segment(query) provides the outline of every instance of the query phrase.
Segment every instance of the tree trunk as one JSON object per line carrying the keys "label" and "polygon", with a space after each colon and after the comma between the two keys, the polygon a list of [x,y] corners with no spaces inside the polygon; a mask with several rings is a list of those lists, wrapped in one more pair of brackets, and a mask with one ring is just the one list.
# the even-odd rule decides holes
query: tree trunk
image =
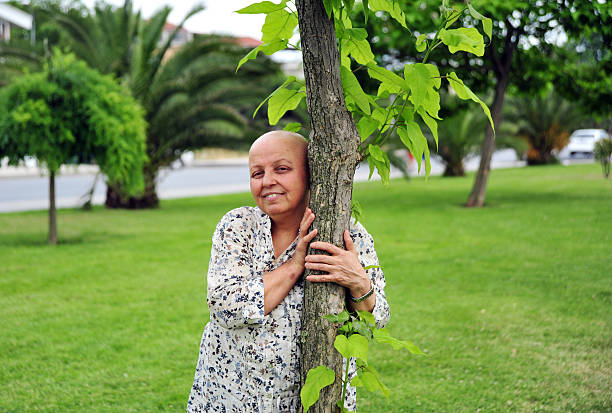
{"label": "tree trunk", "polygon": [[[349,228],[353,177],[358,160],[359,133],[345,105],[340,74],[340,61],[336,41],[333,19],[328,18],[321,0],[297,0],[296,5],[298,13],[307,96],[306,101],[311,120],[311,130],[308,151],[311,185],[310,206],[316,216],[313,226],[318,229],[317,239],[343,247],[343,231]],[[338,412],[336,404],[341,397],[342,375],[342,357],[333,346],[337,329],[323,318],[325,314],[342,312],[345,302],[345,290],[335,284],[306,282],[303,302],[300,371],[303,386],[308,370],[323,364],[334,370],[336,377],[334,384],[322,389],[318,403],[311,407],[310,412]]]}
{"label": "tree trunk", "polygon": [[155,208],[159,206],[159,199],[156,192],[156,182],[157,170],[153,170],[145,167],[143,172],[145,183],[145,189],[144,194],[136,196],[126,196],[119,185],[108,185],[107,190],[105,204],[106,208],[115,208],[138,209]]}
{"label": "tree trunk", "polygon": [[49,176],[49,223],[48,244],[58,244],[57,230],[56,215],[55,190],[55,171],[49,171],[50,175]]}
{"label": "tree trunk", "polygon": [[461,159],[457,160],[447,161],[443,175],[445,177],[460,177],[465,176],[465,172],[462,160]]}
{"label": "tree trunk", "polygon": [[[484,206],[488,176],[490,171],[491,158],[495,149],[495,142],[493,130],[490,124],[487,124],[485,138],[482,143],[480,164],[478,169],[473,187],[466,204],[467,207],[480,207]],[[505,73],[498,81],[496,85],[494,100],[491,109],[492,118],[495,125],[500,125],[502,120],[502,112],[505,94],[509,81],[509,73]]]}

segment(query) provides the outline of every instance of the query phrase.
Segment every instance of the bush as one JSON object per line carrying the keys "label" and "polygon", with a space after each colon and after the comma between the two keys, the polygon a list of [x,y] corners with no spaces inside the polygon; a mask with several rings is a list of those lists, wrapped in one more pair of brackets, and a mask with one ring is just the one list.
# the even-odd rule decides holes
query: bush
{"label": "bush", "polygon": [[612,154],[612,139],[602,139],[595,144],[594,155],[595,159],[600,162],[602,166],[602,170],[605,178],[608,178],[610,174],[610,165]]}

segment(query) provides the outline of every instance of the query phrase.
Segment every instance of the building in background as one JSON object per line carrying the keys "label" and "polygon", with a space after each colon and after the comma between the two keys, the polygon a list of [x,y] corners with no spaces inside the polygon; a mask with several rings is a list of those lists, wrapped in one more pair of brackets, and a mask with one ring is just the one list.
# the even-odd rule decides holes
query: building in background
{"label": "building in background", "polygon": [[11,26],[13,25],[27,30],[31,30],[33,25],[33,20],[31,15],[7,4],[0,2],[0,39],[4,41],[9,41],[11,34]]}

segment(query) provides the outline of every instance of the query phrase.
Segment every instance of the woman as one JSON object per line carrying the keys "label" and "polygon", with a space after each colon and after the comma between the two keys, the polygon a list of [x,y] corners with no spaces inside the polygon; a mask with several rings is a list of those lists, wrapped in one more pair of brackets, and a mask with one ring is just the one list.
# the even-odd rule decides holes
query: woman
{"label": "woman", "polygon": [[[305,268],[324,271],[328,274],[307,277],[311,282],[335,282],[347,288],[352,309],[372,312],[380,329],[389,319],[389,310],[384,293],[385,278],[378,267],[365,271],[364,266],[378,265],[372,239],[359,223],[344,233],[346,251],[325,242],[312,242],[313,248],[326,251],[331,255],[306,255],[307,247],[316,236],[317,230],[308,231],[315,217],[308,207],[307,143],[301,135],[283,131],[265,133],[252,146],[249,153],[250,188],[257,207],[241,207],[227,213],[220,221],[214,234],[207,280],[207,295],[210,317],[202,338],[194,382],[188,402],[187,412],[297,412],[300,408],[299,351],[298,340],[300,329],[303,292],[303,272]],[[355,390],[351,387],[344,404],[350,410],[355,410],[356,398]]]}

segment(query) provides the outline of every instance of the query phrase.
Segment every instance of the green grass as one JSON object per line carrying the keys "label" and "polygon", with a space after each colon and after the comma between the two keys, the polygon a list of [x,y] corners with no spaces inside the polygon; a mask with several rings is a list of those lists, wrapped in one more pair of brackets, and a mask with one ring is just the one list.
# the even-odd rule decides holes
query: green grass
{"label": "green grass", "polygon": [[[389,328],[394,336],[415,341],[428,355],[420,358],[378,346],[369,357],[392,392],[388,402],[379,394],[360,393],[360,412],[612,412],[612,180],[604,180],[597,165],[526,168],[494,171],[490,177],[486,209],[463,209],[473,178],[396,180],[386,189],[379,183],[357,184],[355,194],[365,210],[364,224],[373,235],[387,280],[387,294],[392,313]],[[34,212],[0,215],[0,412],[117,412],[184,411],[193,377],[201,333],[209,315],[205,303],[205,276],[212,232],[218,219],[229,209],[251,203],[249,194],[164,201],[161,209],[150,211],[121,211],[96,208],[92,213],[66,209],[59,212],[59,247],[46,246],[46,213]]]}

